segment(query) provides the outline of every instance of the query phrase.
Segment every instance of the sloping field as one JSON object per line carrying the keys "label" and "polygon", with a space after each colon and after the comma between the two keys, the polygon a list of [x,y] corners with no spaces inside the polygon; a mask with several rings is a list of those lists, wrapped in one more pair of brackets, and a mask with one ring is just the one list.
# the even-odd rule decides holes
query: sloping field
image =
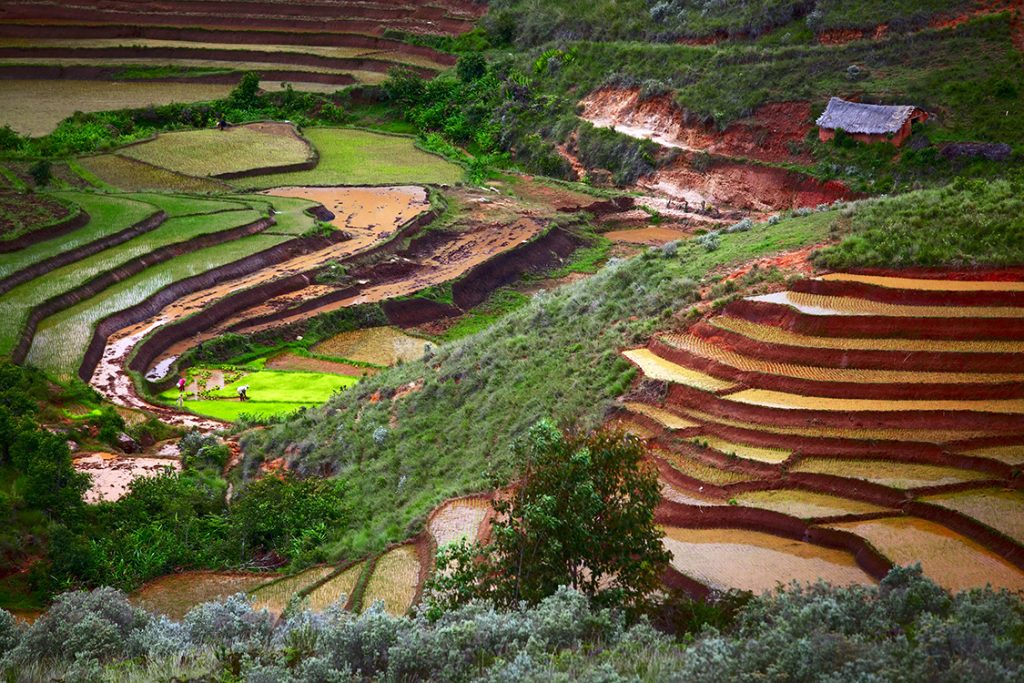
{"label": "sloping field", "polygon": [[314,347],[315,353],[382,366],[391,366],[398,362],[408,362],[420,359],[431,342],[409,335],[392,327],[375,327],[341,333],[321,342]]}
{"label": "sloping field", "polygon": [[304,134],[320,155],[316,168],[306,171],[265,175],[232,181],[238,188],[261,189],[290,186],[368,185],[451,184],[460,182],[463,177],[462,169],[438,156],[418,149],[410,137],[388,135],[353,129],[333,128],[311,128],[304,130]]}
{"label": "sloping field", "polygon": [[1018,490],[1004,489],[980,489],[980,490],[957,492],[927,497],[922,500],[959,512],[980,522],[1004,534],[1019,543],[1024,544],[1024,493]]}
{"label": "sloping field", "polygon": [[309,592],[306,597],[306,604],[311,611],[322,611],[344,599],[346,603],[351,597],[358,581],[365,568],[365,562],[361,562],[344,570],[336,576]]}
{"label": "sloping field", "polygon": [[1024,590],[1024,572],[973,541],[933,522],[909,517],[900,517],[832,525],[832,528],[850,531],[864,538],[894,562],[901,564],[920,562],[925,574],[948,590],[958,591],[990,584],[997,589]]}
{"label": "sloping field", "polygon": [[79,211],[77,206],[61,201],[57,197],[44,194],[0,193],[0,247],[10,248],[14,240],[25,237],[34,231],[58,224],[70,218]]}
{"label": "sloping field", "polygon": [[95,180],[128,192],[153,191],[194,192],[198,193],[230,191],[230,186],[223,182],[207,178],[202,178],[175,172],[119,154],[105,154],[78,159],[76,163]]}
{"label": "sloping field", "polygon": [[270,172],[275,168],[306,162],[311,158],[311,149],[290,124],[270,123],[258,123],[228,128],[224,130],[209,129],[159,134],[154,140],[123,147],[118,153],[125,156],[185,175],[211,177],[227,174],[264,169]]}
{"label": "sloping field", "polygon": [[130,596],[131,601],[141,607],[167,616],[180,621],[191,608],[201,603],[223,599],[240,592],[250,591],[273,578],[265,574],[229,572],[185,572],[165,576],[148,582]]}
{"label": "sloping field", "polygon": [[428,521],[427,527],[436,544],[439,548],[453,542],[464,539],[470,542],[476,540],[480,527],[491,508],[491,500],[486,497],[471,497],[454,500],[444,504],[439,508],[432,512]]}
{"label": "sloping field", "polygon": [[808,582],[824,579],[836,585],[870,584],[873,580],[857,565],[850,553],[824,548],[807,543],[759,532],[734,529],[690,529],[666,527],[663,542],[672,555],[671,564],[673,568],[709,587],[720,590],[738,589],[762,593],[793,581]]}
{"label": "sloping field", "polygon": [[52,132],[59,122],[78,111],[93,112],[164,105],[176,102],[204,102],[222,98],[230,92],[232,86],[224,84],[147,82],[75,80],[16,79],[3,81],[4,97],[0,98],[0,126],[7,124],[23,135],[40,136]]}
{"label": "sloping field", "polygon": [[266,609],[276,615],[281,615],[288,606],[291,599],[300,591],[324,579],[334,571],[334,567],[328,566],[316,566],[294,575],[262,586],[252,591],[253,605],[255,609]]}
{"label": "sloping field", "polygon": [[[920,561],[934,579],[952,590],[991,584],[1014,589],[1024,586],[1022,496],[1015,486],[1015,468],[1024,462],[1024,401],[1021,397],[1024,332],[1015,323],[1024,315],[1024,281],[1017,270],[941,274],[937,271],[902,278],[898,273],[836,274],[794,283],[791,290],[740,300],[684,331],[657,336],[646,348],[626,350],[623,355],[639,367],[647,380],[663,382],[663,394],[646,385],[624,405],[646,431],[665,481],[665,498],[684,508],[701,508],[700,526],[732,526],[728,520],[739,520],[744,529],[794,532],[796,520],[810,520],[805,542],[854,549],[876,577],[883,561],[904,564]],[[742,585],[764,590],[755,579],[728,572],[762,562],[772,568],[776,550],[754,531],[718,530],[678,530],[669,535],[677,569],[707,586]],[[829,578],[830,566],[803,563],[812,578]],[[871,560],[864,546],[850,545],[857,535],[880,555]],[[722,554],[713,564],[703,554]],[[688,425],[684,439],[677,431],[680,424]],[[913,338],[920,328],[929,339]],[[702,561],[716,569],[702,571]]]}
{"label": "sloping field", "polygon": [[377,601],[382,601],[386,611],[395,615],[405,614],[411,607],[418,588],[421,566],[417,549],[412,545],[404,545],[387,552],[378,559],[366,587],[363,599],[363,609],[368,608]]}

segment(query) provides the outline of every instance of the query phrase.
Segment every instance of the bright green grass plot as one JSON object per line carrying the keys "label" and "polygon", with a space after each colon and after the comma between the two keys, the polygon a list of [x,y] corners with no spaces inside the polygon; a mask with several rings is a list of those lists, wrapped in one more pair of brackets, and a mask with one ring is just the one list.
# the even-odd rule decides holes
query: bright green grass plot
{"label": "bright green grass plot", "polygon": [[223,131],[214,129],[179,132],[162,134],[152,141],[126,147],[117,153],[176,172],[196,176],[211,176],[263,167],[280,166],[306,161],[310,155],[309,146],[296,135],[267,131],[261,123],[254,126],[238,126]]}
{"label": "bright green grass plot", "polygon": [[316,148],[320,156],[317,167],[308,171],[258,176],[230,181],[237,186],[245,188],[266,188],[287,186],[378,185],[419,183],[454,184],[464,179],[462,169],[438,156],[418,149],[411,137],[379,134],[356,129],[315,128],[304,130],[304,134]]}
{"label": "bright green grass plot", "polygon": [[[211,399],[185,400],[184,407],[194,413],[226,421],[233,421],[246,414],[266,417],[291,413],[303,407],[310,407],[325,403],[334,392],[352,386],[358,382],[358,378],[322,373],[273,371],[265,370],[248,374],[218,390],[210,391]],[[161,394],[160,398],[169,403],[175,403],[179,394],[175,388]],[[243,402],[238,399],[237,388],[247,384],[249,400]]]}

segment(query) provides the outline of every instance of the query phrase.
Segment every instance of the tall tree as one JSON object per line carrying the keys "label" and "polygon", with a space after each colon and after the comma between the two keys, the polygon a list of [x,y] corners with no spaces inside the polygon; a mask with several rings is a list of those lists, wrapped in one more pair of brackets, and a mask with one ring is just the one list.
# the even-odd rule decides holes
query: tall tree
{"label": "tall tree", "polygon": [[432,604],[442,609],[475,598],[486,598],[506,606],[523,601],[535,604],[564,585],[578,590],[601,604],[638,607],[658,585],[659,575],[669,559],[654,521],[654,511],[661,497],[656,472],[644,461],[645,449],[637,438],[622,433],[603,431],[590,434],[564,434],[547,422],[540,422],[515,447],[522,464],[522,476],[508,497],[500,497],[493,505],[496,513],[491,542],[485,546],[458,544],[441,550],[436,574],[430,586]]}

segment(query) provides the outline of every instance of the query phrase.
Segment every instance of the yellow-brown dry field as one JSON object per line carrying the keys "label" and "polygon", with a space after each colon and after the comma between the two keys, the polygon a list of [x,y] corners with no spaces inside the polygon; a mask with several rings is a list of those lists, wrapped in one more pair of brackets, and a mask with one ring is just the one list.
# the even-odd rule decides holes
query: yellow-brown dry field
{"label": "yellow-brown dry field", "polygon": [[727,390],[737,387],[735,383],[713,377],[699,371],[686,368],[662,358],[645,348],[626,351],[623,355],[637,365],[646,376],[651,379],[685,385],[701,390],[714,392]]}
{"label": "yellow-brown dry field", "polygon": [[886,509],[873,504],[837,496],[793,489],[782,489],[778,490],[757,491],[738,494],[735,498],[739,505],[766,509],[804,519],[878,513]]}
{"label": "yellow-brown dry field", "polygon": [[351,596],[360,576],[365,568],[365,562],[360,562],[346,569],[308,593],[305,599],[305,603],[309,610],[319,612]]}
{"label": "yellow-brown dry field", "polygon": [[411,545],[404,545],[387,552],[379,559],[367,584],[363,600],[363,609],[367,609],[376,601],[382,601],[386,611],[394,615],[403,615],[410,609],[417,590],[420,567],[420,563],[416,548]]}
{"label": "yellow-brown dry field", "polygon": [[1000,532],[1019,543],[1024,543],[1024,493],[1018,490],[1004,489],[982,489],[950,493],[926,497],[924,501],[954,510],[974,519]]}
{"label": "yellow-brown dry field", "polygon": [[282,579],[271,584],[260,587],[252,592],[254,608],[265,609],[276,615],[282,614],[287,607],[290,600],[301,590],[329,576],[335,568],[329,566],[316,566],[301,572],[293,576]]}
{"label": "yellow-brown dry field", "polygon": [[986,472],[934,465],[880,460],[868,460],[808,458],[796,464],[790,471],[830,475],[861,480],[899,489],[908,489],[961,483],[988,479],[992,476]]}

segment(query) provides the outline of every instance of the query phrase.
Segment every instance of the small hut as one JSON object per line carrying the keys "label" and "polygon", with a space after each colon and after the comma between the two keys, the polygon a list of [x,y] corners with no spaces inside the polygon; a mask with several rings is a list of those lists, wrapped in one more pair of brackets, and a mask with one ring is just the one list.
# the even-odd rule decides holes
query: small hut
{"label": "small hut", "polygon": [[847,101],[837,97],[832,97],[826,109],[816,121],[819,128],[819,140],[826,141],[833,139],[837,130],[841,130],[857,140],[865,143],[886,142],[899,146],[910,136],[913,123],[927,120],[928,116],[927,112],[913,105],[893,106],[865,104]]}

